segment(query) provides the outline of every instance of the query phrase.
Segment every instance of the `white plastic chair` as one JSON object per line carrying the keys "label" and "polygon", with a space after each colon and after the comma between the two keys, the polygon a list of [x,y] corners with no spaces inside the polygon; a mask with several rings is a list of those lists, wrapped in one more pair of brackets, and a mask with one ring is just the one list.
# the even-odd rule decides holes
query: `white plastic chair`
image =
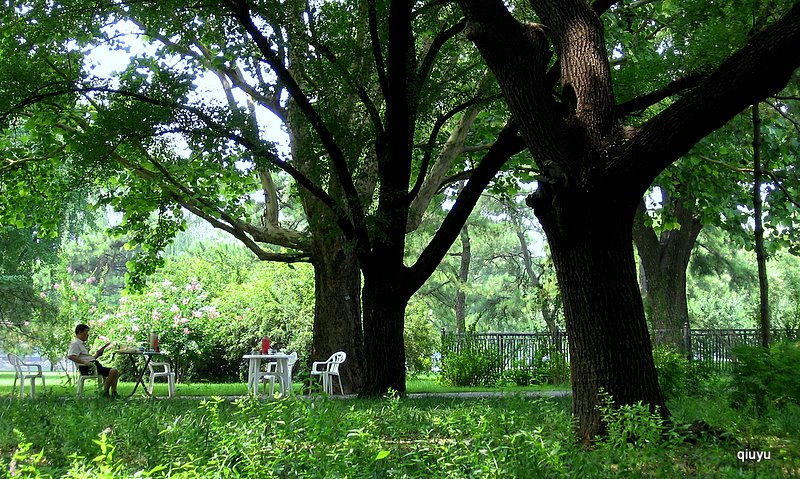
{"label": "white plastic chair", "polygon": [[46,389],[45,384],[45,378],[43,375],[42,367],[37,364],[33,364],[25,363],[22,359],[15,355],[9,353],[7,356],[10,364],[14,367],[15,373],[15,378],[12,387],[12,391],[14,391],[16,387],[16,383],[19,378],[20,382],[19,395],[21,399],[24,395],[24,385],[26,380],[30,380],[30,395],[32,399],[35,395],[35,382],[36,378],[40,378],[42,382],[42,387],[43,391]]}
{"label": "white plastic chair", "polygon": [[175,394],[175,372],[171,371],[171,367],[169,363],[163,362],[150,362],[148,365],[150,372],[148,389],[148,393],[152,396],[155,378],[162,377],[166,378],[168,386],[168,398],[172,398]]}
{"label": "white plastic chair", "polygon": [[[274,388],[276,379],[281,380],[281,377],[277,370],[277,366],[278,362],[267,362],[266,371],[259,372],[257,376],[257,380],[264,383],[265,394],[266,392],[266,384],[269,383],[270,391],[270,396],[274,396]],[[291,382],[292,368],[298,359],[298,355],[296,351],[289,354],[289,359],[287,360],[288,374],[290,380],[289,384],[283,385],[282,386],[287,392],[291,390],[292,385]]]}
{"label": "white plastic chair", "polygon": [[343,351],[339,351],[332,354],[327,361],[321,362],[313,362],[311,373],[313,375],[321,375],[323,386],[323,391],[329,395],[333,395],[333,386],[332,377],[335,376],[339,383],[340,390],[343,395],[343,389],[339,370],[339,366],[346,360],[346,353]]}
{"label": "white plastic chair", "polygon": [[84,387],[85,381],[94,379],[97,380],[97,388],[98,394],[102,390],[104,378],[98,372],[94,364],[86,366],[89,370],[89,374],[81,374],[79,364],[72,362],[75,366],[76,378],[76,393],[77,397],[83,397]]}

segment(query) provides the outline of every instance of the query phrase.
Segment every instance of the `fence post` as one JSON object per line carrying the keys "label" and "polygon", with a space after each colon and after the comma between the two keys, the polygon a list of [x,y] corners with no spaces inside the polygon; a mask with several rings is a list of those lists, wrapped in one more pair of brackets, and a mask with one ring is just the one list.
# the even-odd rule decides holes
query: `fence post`
{"label": "fence post", "polygon": [[683,327],[683,344],[687,359],[692,360],[692,353],[691,330],[688,321],[685,321]]}

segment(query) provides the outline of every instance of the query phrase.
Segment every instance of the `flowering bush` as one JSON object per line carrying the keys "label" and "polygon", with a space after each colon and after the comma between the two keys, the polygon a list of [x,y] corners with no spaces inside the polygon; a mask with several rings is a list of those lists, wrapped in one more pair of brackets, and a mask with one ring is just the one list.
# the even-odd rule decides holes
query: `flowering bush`
{"label": "flowering bush", "polygon": [[[220,262],[213,263],[200,256],[189,256],[170,261],[143,293],[123,295],[114,311],[88,323],[93,328],[93,336],[103,335],[121,343],[149,347],[149,333],[159,333],[159,348],[167,353],[180,381],[239,381],[247,373],[241,356],[257,346],[264,335],[269,335],[274,344],[288,351],[297,350],[301,358],[307,358],[311,342],[314,301],[312,267],[305,265],[294,266],[257,263],[242,268],[241,274],[229,274],[227,284],[220,280]],[[212,286],[207,289],[206,279]]]}
{"label": "flowering bush", "polygon": [[210,302],[209,294],[204,291],[201,283],[196,279],[190,279],[184,284],[177,284],[168,278],[153,285],[146,293],[124,296],[120,298],[118,310],[114,313],[103,316],[97,322],[97,327],[112,339],[132,345],[149,347],[149,333],[157,333],[159,337],[159,348],[169,354],[179,377],[190,377],[197,363],[214,348],[206,336],[209,329],[208,323],[220,320],[221,315]]}
{"label": "flowering bush", "polygon": [[[50,308],[40,309],[33,316],[30,324],[26,321],[25,327],[31,327],[31,336],[35,338],[36,345],[42,355],[54,363],[64,360],[68,344],[74,337],[74,327],[81,322],[93,326],[96,318],[108,309],[104,293],[102,277],[95,273],[86,274],[77,273],[70,267],[63,266],[42,271],[37,280],[39,290],[38,296],[41,301],[50,305]],[[107,339],[96,335],[92,336],[99,342]],[[91,343],[88,348],[93,349]]]}

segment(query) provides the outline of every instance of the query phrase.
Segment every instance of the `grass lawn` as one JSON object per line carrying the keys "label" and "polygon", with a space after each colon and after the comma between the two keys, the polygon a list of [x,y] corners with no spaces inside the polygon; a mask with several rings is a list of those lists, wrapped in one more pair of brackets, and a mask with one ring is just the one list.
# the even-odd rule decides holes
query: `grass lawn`
{"label": "grass lawn", "polygon": [[[607,417],[616,432],[589,448],[577,445],[574,440],[570,397],[546,398],[515,395],[487,398],[450,398],[444,397],[332,400],[322,397],[265,401],[246,396],[245,384],[206,384],[178,385],[179,398],[167,401],[116,401],[97,399],[74,400],[74,386],[66,386],[59,374],[48,374],[48,394],[36,401],[11,399],[12,374],[0,372],[0,469],[10,477],[105,478],[253,478],[276,477],[326,478],[608,478],[765,478],[800,477],[800,407],[792,404],[760,415],[731,409],[724,397],[687,398],[669,403],[675,421],[666,435],[659,420],[635,409]],[[408,381],[411,392],[454,392],[423,378]],[[242,395],[237,401],[191,399],[189,396]],[[689,425],[700,418],[711,426],[700,434],[690,433]],[[769,453],[769,459],[751,460],[747,453]],[[131,383],[123,383],[122,392],[130,391]]]}
{"label": "grass lawn", "polygon": [[[506,386],[498,388],[445,386],[438,383],[434,375],[408,377],[407,386],[407,393],[436,393],[482,391],[494,391],[513,392],[560,389],[569,389],[569,385],[553,386],[549,385],[525,387],[513,386]],[[204,383],[176,384],[176,396],[240,396],[248,394],[245,381],[238,383]],[[75,395],[75,383],[67,384],[64,372],[46,372],[47,397],[67,397]],[[13,371],[0,371],[0,398],[10,396],[14,376]],[[133,390],[133,383],[121,381],[119,385],[119,393],[124,396],[130,394]],[[156,381],[155,392],[156,396],[167,396],[167,388],[165,381]],[[41,393],[41,382],[36,380],[36,393],[38,397]],[[86,395],[90,394],[90,389],[94,383],[85,383]],[[296,382],[294,388],[296,393],[300,392],[300,384]],[[28,394],[29,382],[26,382],[26,394]],[[136,393],[138,397],[141,386]]]}
{"label": "grass lawn", "polygon": [[[0,400],[0,470],[7,471],[9,477],[110,478],[156,477],[181,478],[240,478],[289,477],[316,478],[600,478],[613,477],[636,478],[765,478],[796,477],[800,472],[800,408],[756,420],[732,412],[714,401],[693,399],[671,404],[678,426],[662,439],[619,444],[609,440],[587,448],[574,444],[569,397],[550,399],[514,395],[500,398],[355,399],[346,401],[325,399],[261,401],[247,397],[236,401],[180,399],[168,401],[123,401],[46,398],[36,401]],[[706,416],[721,433],[698,437],[685,435],[684,423]],[[736,455],[745,450],[771,452],[769,461],[741,461]],[[643,434],[655,425],[652,419],[640,418],[627,425],[627,430]]]}

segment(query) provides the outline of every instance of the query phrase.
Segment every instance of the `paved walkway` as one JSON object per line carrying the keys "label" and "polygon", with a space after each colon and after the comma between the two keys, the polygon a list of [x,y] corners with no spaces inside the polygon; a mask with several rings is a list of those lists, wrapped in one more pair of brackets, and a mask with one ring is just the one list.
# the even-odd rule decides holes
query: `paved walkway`
{"label": "paved walkway", "polygon": [[[422,393],[410,393],[405,396],[409,399],[436,398],[497,398],[518,396],[535,397],[548,397],[552,398],[557,397],[572,396],[571,390],[553,390],[551,391],[525,391],[491,392],[487,391],[475,392]],[[211,396],[176,396],[172,399],[208,400]],[[358,396],[354,394],[342,395],[337,394],[329,397],[332,399],[356,399]],[[243,396],[239,395],[237,396],[218,396],[225,400],[232,401],[248,397],[249,395]],[[291,397],[296,397],[302,399],[309,399],[322,398],[318,395],[295,395]],[[153,399],[169,399],[166,397],[156,397]],[[141,399],[148,399],[142,395]],[[266,398],[264,395],[260,398]]]}
{"label": "paved walkway", "polygon": [[556,397],[571,396],[572,392],[569,390],[553,390],[551,391],[523,391],[501,392],[463,392],[441,393],[411,393],[406,396],[411,399],[418,398],[434,397],[457,398],[477,398],[500,397],[514,396],[543,397]]}

